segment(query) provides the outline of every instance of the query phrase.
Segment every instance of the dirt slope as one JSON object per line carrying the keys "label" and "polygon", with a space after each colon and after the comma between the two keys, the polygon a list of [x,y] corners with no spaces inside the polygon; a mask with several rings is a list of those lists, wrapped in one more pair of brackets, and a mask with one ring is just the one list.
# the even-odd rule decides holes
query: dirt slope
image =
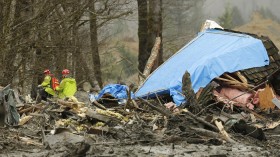
{"label": "dirt slope", "polygon": [[280,24],[271,20],[272,19],[264,19],[260,14],[256,13],[255,13],[252,18],[252,21],[242,26],[235,28],[234,30],[251,33],[259,35],[268,36],[274,43],[277,47],[279,50],[280,46]]}

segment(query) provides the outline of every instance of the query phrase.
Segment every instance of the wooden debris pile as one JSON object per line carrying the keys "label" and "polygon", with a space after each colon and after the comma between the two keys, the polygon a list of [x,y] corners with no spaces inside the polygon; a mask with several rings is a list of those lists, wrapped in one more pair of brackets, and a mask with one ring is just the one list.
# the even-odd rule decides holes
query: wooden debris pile
{"label": "wooden debris pile", "polygon": [[[271,100],[276,97],[280,94],[280,92],[278,92],[280,71],[279,72],[280,64],[280,56],[277,48],[271,40],[267,37],[261,36],[262,37],[252,34],[248,34],[261,40],[266,48],[270,60],[270,64],[264,67],[260,67],[243,70],[233,73],[225,73],[221,76],[214,79],[208,86],[203,89],[198,98],[199,104],[203,104],[205,105],[218,101],[238,106],[245,106],[251,109],[256,108],[260,108],[261,110],[274,109],[277,102],[276,98],[273,103]],[[224,99],[218,94],[222,92],[227,99],[228,100]],[[217,92],[213,93],[214,88]],[[235,102],[239,102],[239,104]]]}

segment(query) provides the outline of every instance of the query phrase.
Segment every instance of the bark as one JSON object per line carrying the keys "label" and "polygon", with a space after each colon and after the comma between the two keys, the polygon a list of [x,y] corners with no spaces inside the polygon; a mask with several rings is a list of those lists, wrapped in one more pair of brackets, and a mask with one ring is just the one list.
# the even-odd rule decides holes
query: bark
{"label": "bark", "polygon": [[[22,80],[23,80],[23,84],[22,87],[24,87],[22,93],[24,95],[29,95],[32,88],[33,79],[34,79],[33,74],[34,68],[36,61],[36,50],[33,46],[29,46],[31,47],[26,48],[26,53],[23,54],[24,65],[23,69],[24,73]],[[22,6],[30,9],[23,10],[22,17],[23,20],[27,20],[31,17],[34,16],[32,6],[32,2],[30,1],[26,1],[25,6]],[[32,44],[34,40],[36,40],[37,33],[36,35],[36,33],[37,31],[32,28],[30,30],[29,26],[28,28],[24,28],[26,29],[26,33],[31,44]],[[23,39],[21,40],[25,40],[27,39]]]}
{"label": "bark", "polygon": [[[149,0],[149,7],[148,24],[148,28],[149,32],[148,37],[148,45],[147,50],[150,54],[155,42],[156,37],[160,37],[162,41],[162,0]],[[163,63],[163,55],[162,44],[161,42],[158,56],[153,67],[153,70],[155,70],[159,65]]]}
{"label": "bark", "polygon": [[182,91],[185,96],[185,97],[187,101],[187,106],[193,105],[197,105],[198,104],[196,98],[196,96],[192,87],[191,81],[190,74],[186,71],[184,75],[183,74],[182,83]]}
{"label": "bark", "polygon": [[92,57],[94,68],[94,72],[99,85],[101,87],[103,86],[102,79],[101,67],[99,51],[98,47],[98,43],[97,22],[97,17],[95,9],[95,3],[91,3],[91,4],[89,8],[91,12],[90,17],[90,33],[91,45]]}
{"label": "bark", "polygon": [[[4,58],[3,53],[4,53],[3,50],[5,49],[4,46],[5,48],[4,43],[4,11],[5,13],[4,6],[4,0],[0,0],[0,59],[1,57],[0,62],[0,67],[3,67],[3,61],[2,59]],[[3,70],[0,70],[0,76],[2,79],[3,73],[4,72],[1,72]]]}
{"label": "bark", "polygon": [[11,83],[14,75],[17,70],[18,66],[15,66],[14,63],[16,57],[17,51],[16,46],[15,48],[16,42],[15,37],[17,33],[18,32],[13,31],[13,32],[10,31],[12,26],[17,23],[16,20],[18,20],[20,15],[19,14],[20,7],[16,0],[13,0],[9,1],[6,7],[5,24],[3,27],[4,35],[4,36],[8,36],[5,39],[5,44],[3,52],[3,61],[2,66],[0,73],[0,77],[4,79],[1,79],[0,84],[5,86]]}
{"label": "bark", "polygon": [[4,22],[3,24],[4,20],[4,0],[0,0],[0,40],[2,44],[3,38],[3,28]]}
{"label": "bark", "polygon": [[190,74],[189,74],[187,70],[183,76],[182,81],[182,91],[185,97],[186,101],[185,103],[181,105],[181,108],[185,108],[185,107],[189,108],[190,111],[194,113],[198,113],[201,109],[201,106],[199,105],[197,100],[196,97],[195,93],[192,87]]}
{"label": "bark", "polygon": [[147,61],[150,55],[150,53],[151,52],[147,51],[147,45],[148,27],[148,23],[147,19],[148,15],[147,9],[148,7],[147,0],[137,0],[138,4],[138,31],[139,45],[138,62],[138,68],[140,72],[143,72]]}

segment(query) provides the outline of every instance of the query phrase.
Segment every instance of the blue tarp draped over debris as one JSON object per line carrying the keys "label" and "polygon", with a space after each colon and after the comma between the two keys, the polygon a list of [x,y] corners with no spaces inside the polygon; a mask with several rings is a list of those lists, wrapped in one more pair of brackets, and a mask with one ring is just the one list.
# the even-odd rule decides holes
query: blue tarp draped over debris
{"label": "blue tarp draped over debris", "polygon": [[[101,98],[103,95],[107,93],[118,99],[126,99],[128,98],[127,93],[127,89],[129,88],[125,85],[117,84],[109,84],[105,86],[98,94],[95,99],[97,100]],[[131,94],[131,98],[134,98],[134,94],[132,92]]]}
{"label": "blue tarp draped over debris", "polygon": [[254,67],[261,67],[269,64],[269,59],[265,48],[261,40],[257,39],[245,34],[234,33],[221,30],[210,29],[198,34],[198,36],[186,45],[158,68],[148,77],[144,83],[135,94],[136,97],[144,97],[160,93],[168,93],[174,96],[173,98],[177,104],[182,102],[182,97],[177,98],[176,91],[181,91],[181,87],[182,81],[182,77],[187,70],[190,73],[192,86],[196,93],[200,87],[205,87],[214,78],[226,72],[233,72]]}

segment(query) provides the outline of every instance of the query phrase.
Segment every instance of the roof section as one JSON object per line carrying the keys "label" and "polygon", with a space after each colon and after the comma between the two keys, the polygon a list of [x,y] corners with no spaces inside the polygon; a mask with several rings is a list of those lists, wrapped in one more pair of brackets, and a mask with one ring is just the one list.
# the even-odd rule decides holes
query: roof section
{"label": "roof section", "polygon": [[245,69],[264,66],[269,64],[269,59],[265,48],[261,40],[255,38],[249,35],[220,30],[207,30],[202,32],[194,39],[175,54],[164,63],[149,76],[144,83],[135,94],[137,98],[160,92],[164,92],[168,93],[170,89],[180,86],[181,84],[182,77],[186,70],[190,73],[193,88],[196,93],[200,87],[204,87],[214,78],[226,72],[233,72]]}

